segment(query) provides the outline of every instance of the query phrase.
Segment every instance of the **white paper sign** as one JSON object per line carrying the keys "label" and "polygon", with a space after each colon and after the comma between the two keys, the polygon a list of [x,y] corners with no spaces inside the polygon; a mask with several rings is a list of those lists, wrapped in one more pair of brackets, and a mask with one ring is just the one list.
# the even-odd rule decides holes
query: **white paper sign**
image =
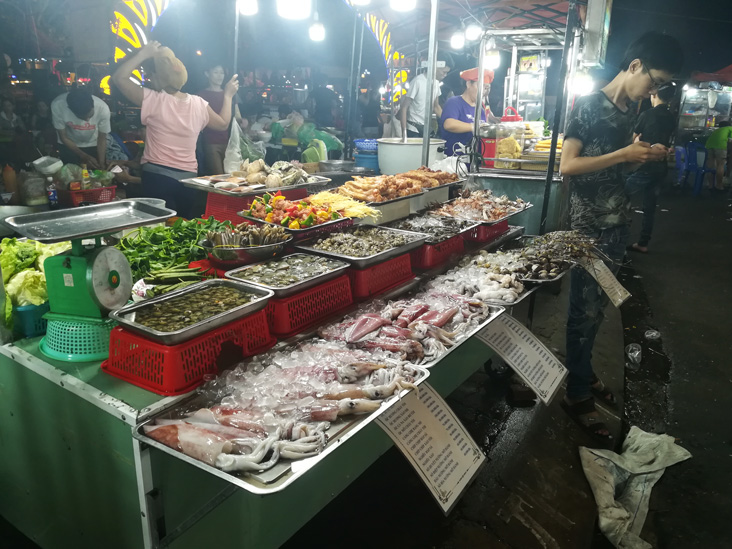
{"label": "white paper sign", "polygon": [[618,307],[624,303],[631,295],[620,283],[604,262],[600,258],[594,257],[592,258],[586,258],[580,261],[580,265],[593,277],[606,293],[613,304]]}
{"label": "white paper sign", "polygon": [[413,391],[377,418],[378,422],[414,467],[435,498],[445,514],[449,513],[485,461],[485,457],[483,453],[444,400],[427,382],[419,385],[419,391]]}
{"label": "white paper sign", "polygon": [[546,404],[550,403],[568,372],[564,366],[536,336],[510,315],[504,313],[477,333],[476,337],[500,355],[538,396]]}

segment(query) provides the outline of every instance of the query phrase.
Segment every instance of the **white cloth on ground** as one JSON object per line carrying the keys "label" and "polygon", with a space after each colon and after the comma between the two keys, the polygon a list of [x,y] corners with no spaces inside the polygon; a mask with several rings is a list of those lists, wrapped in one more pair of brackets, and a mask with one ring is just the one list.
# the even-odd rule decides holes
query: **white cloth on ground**
{"label": "white cloth on ground", "polygon": [[633,425],[624,442],[621,456],[612,451],[580,447],[580,456],[585,475],[592,489],[598,508],[600,529],[615,547],[626,549],[645,549],[653,547],[639,537],[648,512],[649,500],[652,488],[661,477],[667,467],[690,458],[691,453],[674,443],[674,437],[645,432]]}

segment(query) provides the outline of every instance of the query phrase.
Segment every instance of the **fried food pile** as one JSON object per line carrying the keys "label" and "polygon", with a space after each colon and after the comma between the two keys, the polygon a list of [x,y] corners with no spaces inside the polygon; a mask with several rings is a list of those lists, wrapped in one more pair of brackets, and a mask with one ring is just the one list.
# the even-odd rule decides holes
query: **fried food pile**
{"label": "fried food pile", "polygon": [[426,189],[437,187],[458,180],[458,175],[451,173],[431,170],[425,166],[418,169],[395,175],[385,175],[374,177],[356,177],[337,189],[339,193],[354,199],[371,203],[376,202],[382,202],[419,193]]}

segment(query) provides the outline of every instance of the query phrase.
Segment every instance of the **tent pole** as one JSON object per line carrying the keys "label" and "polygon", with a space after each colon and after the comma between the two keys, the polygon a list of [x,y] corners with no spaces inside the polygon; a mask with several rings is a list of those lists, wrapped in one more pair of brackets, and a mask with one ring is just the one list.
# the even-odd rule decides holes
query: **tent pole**
{"label": "tent pole", "polygon": [[433,110],[436,64],[437,42],[437,22],[440,0],[431,0],[430,28],[427,78],[428,80],[423,133],[422,158],[422,165],[429,166],[429,154],[430,134]]}

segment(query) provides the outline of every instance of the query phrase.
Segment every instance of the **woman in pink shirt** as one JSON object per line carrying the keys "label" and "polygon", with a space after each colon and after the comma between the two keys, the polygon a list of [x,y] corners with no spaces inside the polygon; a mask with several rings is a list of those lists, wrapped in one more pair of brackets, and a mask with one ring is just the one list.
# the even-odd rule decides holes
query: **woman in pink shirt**
{"label": "woman in pink shirt", "polygon": [[[226,99],[219,113],[215,112],[203,98],[187,94],[180,91],[187,80],[187,69],[174,55],[172,51],[153,40],[123,62],[112,76],[112,80],[129,101],[141,107],[141,121],[146,127],[146,141],[142,161],[142,186],[144,196],[164,199],[168,207],[177,211],[179,215],[190,218],[194,216],[192,194],[180,181],[197,175],[198,166],[195,154],[196,143],[199,133],[205,128],[222,131],[227,129],[231,118],[232,99],[238,89],[237,75],[233,76],[224,89]],[[130,80],[131,73],[152,57],[155,69],[147,71],[152,88],[142,88]]]}

